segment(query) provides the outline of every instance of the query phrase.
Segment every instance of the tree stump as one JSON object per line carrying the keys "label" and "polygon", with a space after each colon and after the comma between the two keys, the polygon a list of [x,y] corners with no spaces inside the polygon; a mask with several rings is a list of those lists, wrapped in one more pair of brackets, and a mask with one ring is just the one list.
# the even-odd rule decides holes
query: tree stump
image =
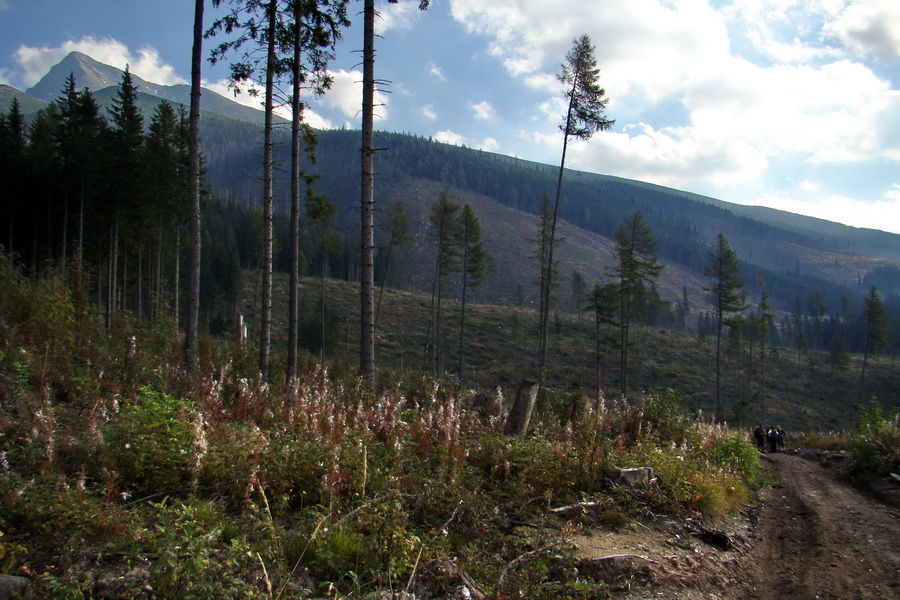
{"label": "tree stump", "polygon": [[525,379],[520,382],[517,389],[516,397],[505,426],[504,433],[508,435],[515,435],[522,436],[526,434],[534,407],[535,406],[539,389],[539,383],[529,379]]}

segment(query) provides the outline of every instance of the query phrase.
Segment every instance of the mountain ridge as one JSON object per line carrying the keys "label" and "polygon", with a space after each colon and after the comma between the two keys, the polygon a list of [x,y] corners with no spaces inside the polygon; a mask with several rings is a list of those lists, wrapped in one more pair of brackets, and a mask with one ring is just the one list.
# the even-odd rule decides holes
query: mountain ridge
{"label": "mountain ridge", "polygon": [[[45,102],[52,102],[60,96],[69,73],[74,75],[77,89],[88,89],[95,93],[107,88],[120,86],[124,71],[120,69],[100,62],[81,52],[73,51],[49,70],[47,74],[33,86],[24,92],[29,96]],[[262,125],[264,121],[263,111],[234,101],[204,86],[201,91],[201,109],[237,120]],[[190,100],[190,86],[186,84],[163,85],[149,82],[131,72],[132,79],[138,91],[168,101],[188,105]],[[285,119],[276,116],[276,122],[287,123]]]}
{"label": "mountain ridge", "polygon": [[[591,272],[591,282],[601,280],[608,267],[615,230],[634,210],[642,210],[659,241],[666,262],[677,267],[677,276],[666,285],[668,299],[677,300],[680,281],[702,295],[702,272],[707,250],[718,232],[724,233],[747,266],[748,279],[753,280],[753,268],[766,270],[770,284],[793,290],[787,294],[800,294],[793,286],[810,277],[806,288],[814,289],[818,280],[837,287],[828,294],[834,303],[845,288],[858,294],[867,274],[880,265],[900,266],[900,235],[866,228],[862,229],[770,208],[742,206],[691,192],[625,178],[569,169],[559,215],[569,229],[569,243],[580,240],[577,246],[564,250],[566,277],[574,264]],[[415,199],[419,238],[416,253],[426,256],[427,206],[441,190],[448,190],[461,199],[481,205],[484,212],[494,214],[506,231],[507,240],[493,240],[496,261],[521,263],[530,251],[523,242],[533,235],[540,196],[552,189],[558,167],[485,151],[441,144],[432,139],[387,132],[379,132],[385,151],[379,154],[378,196],[385,207],[396,198]],[[244,106],[206,89],[202,95],[204,151],[207,158],[208,182],[220,197],[251,206],[258,202],[262,111]],[[358,203],[359,132],[340,130],[319,131],[319,166],[306,165],[320,176],[319,189],[339,206],[338,229],[348,234],[358,225],[355,208]],[[70,71],[97,86],[115,82],[98,91],[98,98],[108,103],[121,79],[123,71],[73,52],[26,93],[0,87],[0,107],[9,96],[33,100],[32,107],[45,102],[28,92],[40,93],[52,99],[51,90],[58,94]],[[160,86],[135,77],[141,97],[149,109],[162,99],[185,105],[189,97],[189,85]],[[498,277],[507,277],[500,300],[508,302],[517,294],[512,276],[517,275],[528,293],[534,282],[521,279],[522,273],[499,272]],[[277,173],[278,204],[285,210],[286,173]],[[430,271],[423,257],[410,280],[424,281]],[[286,144],[276,144],[276,160],[287,164],[289,150]],[[505,209],[488,210],[487,202],[496,202]],[[787,296],[781,299],[783,309],[794,300]],[[514,230],[506,226],[513,222],[519,224]]]}

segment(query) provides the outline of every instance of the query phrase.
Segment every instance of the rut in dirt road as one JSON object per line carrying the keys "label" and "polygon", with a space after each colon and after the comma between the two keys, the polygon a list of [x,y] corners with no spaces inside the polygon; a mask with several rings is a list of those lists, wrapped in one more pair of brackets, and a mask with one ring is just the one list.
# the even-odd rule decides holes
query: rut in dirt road
{"label": "rut in dirt road", "polygon": [[764,457],[778,478],[778,483],[766,493],[763,507],[754,535],[753,549],[744,559],[747,563],[746,574],[752,578],[737,597],[759,599],[799,600],[828,599],[841,600],[900,599],[900,511],[871,499],[819,464],[796,456],[776,454]]}

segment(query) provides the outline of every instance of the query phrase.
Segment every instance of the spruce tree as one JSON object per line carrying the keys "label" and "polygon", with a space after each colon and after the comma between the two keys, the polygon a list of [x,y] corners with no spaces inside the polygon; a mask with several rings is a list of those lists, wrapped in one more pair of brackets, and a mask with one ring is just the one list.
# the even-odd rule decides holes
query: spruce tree
{"label": "spruce tree", "polygon": [[712,293],[715,315],[716,345],[716,388],[714,417],[719,418],[721,414],[721,358],[722,334],[725,325],[730,323],[729,316],[745,309],[743,282],[740,277],[741,266],[736,253],[731,247],[724,234],[720,233],[713,249],[708,252],[708,263],[704,270],[704,275],[712,279],[712,285],[703,289]]}
{"label": "spruce tree", "polygon": [[[375,264],[374,211],[375,204],[374,191],[375,174],[374,159],[375,154],[374,137],[375,91],[376,85],[375,68],[375,21],[376,15],[375,0],[364,0],[363,81],[361,149],[362,156],[361,167],[361,239],[360,276],[361,280],[360,307],[361,338],[360,353],[360,370],[363,378],[370,383],[374,381],[375,363],[375,323],[376,319],[374,269]],[[419,10],[426,10],[429,4],[429,0],[419,0]],[[389,0],[391,4],[398,0]]]}
{"label": "spruce tree", "polygon": [[[557,184],[556,193],[547,249],[546,269],[549,274],[553,270],[555,237],[561,196],[568,142],[570,137],[581,140],[587,140],[599,131],[608,130],[615,123],[605,117],[605,109],[609,99],[605,97],[605,91],[599,84],[599,72],[594,55],[594,49],[588,36],[584,35],[573,40],[573,46],[567,54],[558,78],[564,87],[564,97],[567,102],[567,110],[565,118],[560,126],[563,136],[563,144]],[[543,309],[541,327],[541,342],[539,356],[539,368],[543,379],[546,359],[550,298],[550,286],[544,286],[542,303]]]}
{"label": "spruce tree", "polygon": [[429,220],[430,226],[429,237],[435,244],[435,258],[433,274],[431,316],[425,358],[426,366],[430,358],[433,372],[440,374],[443,370],[442,311],[443,288],[447,275],[457,269],[459,256],[459,222],[458,215],[461,207],[445,192],[441,192],[437,201],[432,204]]}
{"label": "spruce tree", "polygon": [[657,246],[640,210],[627,218],[624,224],[617,229],[614,255],[616,263],[611,274],[617,282],[617,295],[619,303],[619,322],[620,380],[622,396],[628,396],[628,361],[631,342],[630,336],[632,324],[641,317],[642,312],[638,301],[643,293],[646,284],[653,285],[659,277],[663,267],[657,260]]}
{"label": "spruce tree", "polygon": [[863,393],[867,366],[869,359],[875,357],[888,346],[888,321],[884,305],[876,287],[872,286],[864,297],[862,305],[862,312],[865,323],[865,337],[864,354],[860,377],[858,401],[861,405],[863,401]]}
{"label": "spruce tree", "polygon": [[465,204],[459,219],[459,229],[461,253],[462,291],[461,313],[460,318],[459,362],[458,371],[461,382],[464,374],[464,345],[467,292],[469,288],[480,286],[483,281],[488,258],[481,235],[481,226],[476,214],[469,204]]}
{"label": "spruce tree", "polygon": [[[187,277],[187,301],[185,313],[185,329],[184,356],[187,369],[191,372],[196,372],[197,364],[200,298],[201,254],[202,241],[200,200],[201,192],[201,164],[200,115],[202,58],[205,0],[195,0],[192,47],[188,145],[187,154],[188,170],[187,174],[188,182],[189,245]],[[179,309],[177,300],[174,307],[176,316]],[[176,297],[178,284],[176,280]]]}

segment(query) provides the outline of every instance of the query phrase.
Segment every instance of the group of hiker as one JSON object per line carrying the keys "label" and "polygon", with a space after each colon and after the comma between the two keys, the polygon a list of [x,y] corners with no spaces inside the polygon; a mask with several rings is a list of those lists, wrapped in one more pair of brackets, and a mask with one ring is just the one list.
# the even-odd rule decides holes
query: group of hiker
{"label": "group of hiker", "polygon": [[765,427],[758,425],[753,431],[753,436],[760,452],[766,453],[766,444],[768,441],[768,452],[774,453],[784,450],[784,441],[785,433],[780,426],[776,427],[771,426]]}

